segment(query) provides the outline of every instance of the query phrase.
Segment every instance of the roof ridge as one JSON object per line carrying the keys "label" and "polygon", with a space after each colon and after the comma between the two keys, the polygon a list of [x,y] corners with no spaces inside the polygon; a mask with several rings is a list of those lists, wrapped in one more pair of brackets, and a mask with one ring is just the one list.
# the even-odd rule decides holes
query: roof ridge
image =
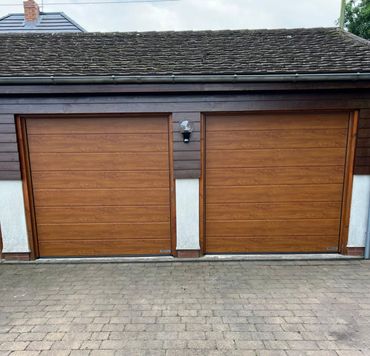
{"label": "roof ridge", "polygon": [[86,30],[76,22],[63,12],[59,12],[60,15],[63,16],[63,17],[77,28],[83,32],[86,32]]}
{"label": "roof ridge", "polygon": [[358,36],[348,31],[343,30],[339,28],[338,27],[338,32],[349,38],[354,41],[359,42],[368,46],[370,46],[370,41],[361,37]]}
{"label": "roof ridge", "polygon": [[[92,32],[87,32],[80,26],[73,21],[70,20],[69,17],[62,12],[59,13],[63,16],[69,21],[71,21],[74,25],[78,25],[78,28],[84,30],[84,32],[77,33],[59,32],[55,34],[59,35],[66,36],[71,35],[100,36],[122,36],[133,35],[162,34],[211,34],[240,33],[285,33],[290,34],[308,32],[323,31],[326,33],[331,33],[338,30],[336,27],[325,27],[303,28],[290,28],[268,29],[228,29],[206,30],[178,30],[156,31],[131,31],[119,32],[121,31],[103,32],[96,31]],[[38,33],[38,35],[47,35],[47,33]],[[17,33],[23,35],[27,33]]]}

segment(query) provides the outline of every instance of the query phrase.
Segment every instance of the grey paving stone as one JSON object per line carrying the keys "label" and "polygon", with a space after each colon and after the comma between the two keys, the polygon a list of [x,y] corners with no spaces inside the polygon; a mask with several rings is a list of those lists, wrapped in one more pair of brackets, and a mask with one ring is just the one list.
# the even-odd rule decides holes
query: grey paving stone
{"label": "grey paving stone", "polygon": [[370,356],[370,277],[370,261],[301,261],[277,262],[262,261],[256,262],[157,263],[84,264],[16,265],[0,264],[0,356],[19,355],[61,356],[82,355],[154,355],[271,356]]}
{"label": "grey paving stone", "polygon": [[26,348],[29,344],[29,342],[17,341],[13,341],[15,342],[4,342],[0,343],[0,351],[22,351],[26,349]]}

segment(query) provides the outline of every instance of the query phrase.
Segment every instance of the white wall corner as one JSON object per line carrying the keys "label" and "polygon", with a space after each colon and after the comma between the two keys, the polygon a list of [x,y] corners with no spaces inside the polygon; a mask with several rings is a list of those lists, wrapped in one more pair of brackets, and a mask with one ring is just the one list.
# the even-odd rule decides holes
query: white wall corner
{"label": "white wall corner", "polygon": [[27,233],[25,212],[23,196],[22,181],[0,181],[0,220],[3,243],[3,253],[19,253],[30,252],[29,247]]}
{"label": "white wall corner", "polygon": [[349,230],[348,247],[365,247],[367,225],[368,219],[369,204],[370,198],[370,176],[366,175],[354,175],[351,206]]}
{"label": "white wall corner", "polygon": [[199,179],[176,179],[176,219],[177,243],[176,250],[200,250],[199,235]]}

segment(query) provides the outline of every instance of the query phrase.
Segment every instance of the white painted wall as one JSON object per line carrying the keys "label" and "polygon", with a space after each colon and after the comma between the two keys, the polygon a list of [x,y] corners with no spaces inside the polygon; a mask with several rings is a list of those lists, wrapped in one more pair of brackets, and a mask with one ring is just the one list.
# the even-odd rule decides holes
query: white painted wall
{"label": "white painted wall", "polygon": [[199,179],[176,179],[176,216],[177,238],[177,250],[200,250],[199,237]]}
{"label": "white painted wall", "polygon": [[370,176],[362,175],[354,175],[352,198],[350,218],[349,232],[348,247],[363,247],[365,246],[368,215],[370,196]]}
{"label": "white painted wall", "polygon": [[0,181],[0,220],[3,242],[3,253],[16,253],[29,252],[29,248],[27,234],[23,195],[22,182],[20,181]]}

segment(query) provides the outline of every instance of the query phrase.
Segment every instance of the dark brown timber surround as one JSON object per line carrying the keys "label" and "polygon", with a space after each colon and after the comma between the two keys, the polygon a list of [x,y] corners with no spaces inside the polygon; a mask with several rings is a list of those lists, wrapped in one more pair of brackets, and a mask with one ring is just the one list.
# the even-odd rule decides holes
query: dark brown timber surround
{"label": "dark brown timber surround", "polygon": [[360,112],[359,126],[358,133],[356,152],[355,165],[354,173],[361,175],[366,175],[370,174],[370,109],[362,109]]}
{"label": "dark brown timber surround", "polygon": [[351,112],[347,138],[346,157],[346,167],[344,177],[344,181],[342,199],[341,222],[339,237],[339,252],[343,254],[347,254],[348,235],[349,231],[350,215],[351,201],[352,195],[353,175],[356,141],[358,126],[358,111]]}

